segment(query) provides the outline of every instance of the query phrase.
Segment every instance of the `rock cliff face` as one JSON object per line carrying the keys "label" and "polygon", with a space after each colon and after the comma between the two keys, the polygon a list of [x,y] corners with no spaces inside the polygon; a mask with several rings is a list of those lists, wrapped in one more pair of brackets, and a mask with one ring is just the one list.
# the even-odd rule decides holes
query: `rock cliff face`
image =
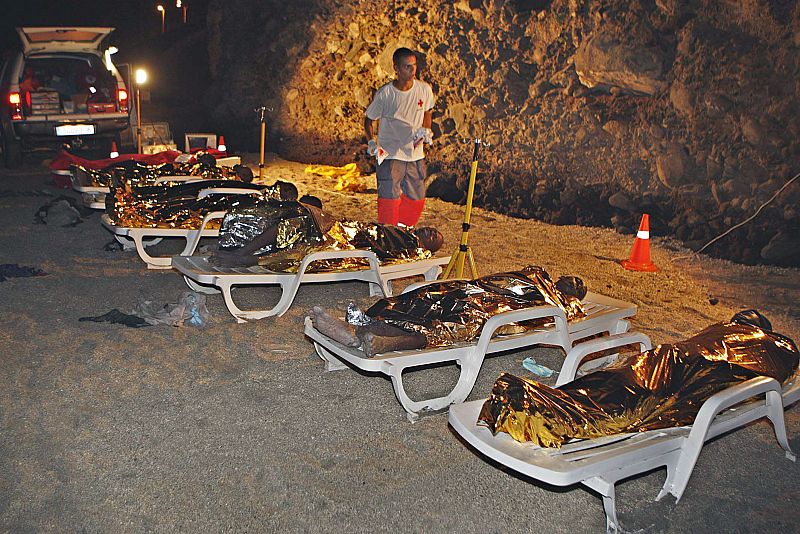
{"label": "rock cliff face", "polygon": [[[376,88],[392,79],[391,53],[400,45],[420,51],[421,78],[432,84],[438,98],[434,116],[435,143],[428,154],[432,176],[428,194],[462,202],[471,150],[462,140],[479,137],[492,144],[480,157],[476,204],[504,213],[556,223],[611,226],[623,232],[635,231],[641,212],[650,212],[653,235],[674,235],[695,249],[754,213],[800,169],[800,3],[795,0],[604,0],[419,0],[413,3],[348,0],[212,0],[208,15],[209,49],[214,85],[208,97],[216,120],[242,146],[256,147],[258,126],[254,106],[271,107],[269,148],[295,159],[340,164],[356,160],[366,170],[371,164],[364,155],[363,112]],[[787,187],[752,220],[705,250],[709,253],[747,263],[800,264],[800,180]]]}

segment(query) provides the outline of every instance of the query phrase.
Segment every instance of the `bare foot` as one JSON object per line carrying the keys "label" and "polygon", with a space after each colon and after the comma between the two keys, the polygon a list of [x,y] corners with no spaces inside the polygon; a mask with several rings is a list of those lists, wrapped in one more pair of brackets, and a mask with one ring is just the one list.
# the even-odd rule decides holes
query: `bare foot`
{"label": "bare foot", "polygon": [[394,351],[424,348],[426,344],[426,339],[424,335],[414,332],[407,332],[401,329],[389,325],[377,326],[382,323],[377,323],[361,327],[356,330],[356,334],[361,342],[362,349],[367,357],[372,357],[378,354]]}
{"label": "bare foot", "polygon": [[346,346],[353,347],[359,347],[360,341],[355,335],[355,327],[342,320],[334,317],[329,314],[319,306],[314,306],[308,313],[314,327],[321,333]]}

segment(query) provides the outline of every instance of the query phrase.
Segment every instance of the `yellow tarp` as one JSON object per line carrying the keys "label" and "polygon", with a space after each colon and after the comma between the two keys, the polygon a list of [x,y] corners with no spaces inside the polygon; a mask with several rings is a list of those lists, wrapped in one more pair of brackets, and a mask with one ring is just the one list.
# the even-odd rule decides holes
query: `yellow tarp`
{"label": "yellow tarp", "polygon": [[334,177],[338,180],[333,190],[339,191],[362,192],[366,191],[366,184],[363,182],[361,173],[355,163],[349,163],[342,167],[338,167],[326,165],[308,165],[305,169],[306,173],[330,177]]}

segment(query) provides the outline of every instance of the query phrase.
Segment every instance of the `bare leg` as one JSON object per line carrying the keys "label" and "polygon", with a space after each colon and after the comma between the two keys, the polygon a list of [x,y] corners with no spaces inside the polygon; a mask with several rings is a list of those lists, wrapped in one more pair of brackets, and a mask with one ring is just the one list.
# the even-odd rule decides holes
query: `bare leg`
{"label": "bare leg", "polygon": [[308,313],[314,327],[321,333],[346,346],[353,347],[359,347],[360,341],[355,334],[355,327],[340,319],[334,317],[329,314],[319,306],[314,306]]}
{"label": "bare leg", "polygon": [[369,325],[356,328],[356,336],[361,340],[362,349],[367,357],[372,357],[378,354],[394,351],[424,348],[427,342],[424,335],[416,332],[409,332],[385,323],[380,322],[376,322]]}

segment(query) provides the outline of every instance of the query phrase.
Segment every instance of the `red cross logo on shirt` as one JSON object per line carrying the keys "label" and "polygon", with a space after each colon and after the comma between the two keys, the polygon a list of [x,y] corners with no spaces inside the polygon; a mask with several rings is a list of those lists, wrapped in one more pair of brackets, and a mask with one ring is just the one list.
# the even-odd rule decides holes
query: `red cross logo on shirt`
{"label": "red cross logo on shirt", "polygon": [[418,102],[418,107],[420,107],[420,109],[423,105],[423,101],[421,98]]}

